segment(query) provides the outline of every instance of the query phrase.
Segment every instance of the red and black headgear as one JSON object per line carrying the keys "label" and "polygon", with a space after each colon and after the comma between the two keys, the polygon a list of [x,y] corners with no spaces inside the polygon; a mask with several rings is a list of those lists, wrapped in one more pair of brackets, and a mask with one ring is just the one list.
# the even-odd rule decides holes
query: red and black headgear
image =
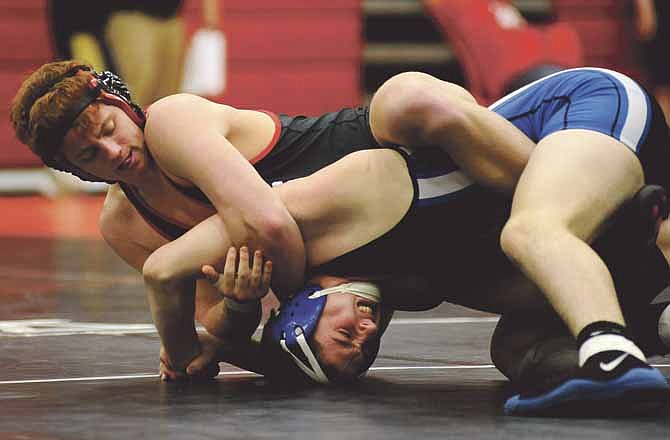
{"label": "red and black headgear", "polygon": [[81,98],[68,108],[64,116],[60,119],[60,123],[54,127],[42,127],[38,129],[32,149],[42,160],[48,166],[63,171],[69,172],[84,180],[91,181],[102,181],[97,177],[89,174],[67,161],[58,154],[62,146],[64,137],[81,113],[91,104],[96,101],[100,101],[105,104],[116,106],[125,112],[139,127],[143,128],[146,121],[145,113],[137,104],[132,101],[130,92],[127,86],[118,75],[110,71],[97,72],[85,65],[78,65],[70,70],[64,77],[71,77],[83,71],[89,72],[91,76],[85,92]]}

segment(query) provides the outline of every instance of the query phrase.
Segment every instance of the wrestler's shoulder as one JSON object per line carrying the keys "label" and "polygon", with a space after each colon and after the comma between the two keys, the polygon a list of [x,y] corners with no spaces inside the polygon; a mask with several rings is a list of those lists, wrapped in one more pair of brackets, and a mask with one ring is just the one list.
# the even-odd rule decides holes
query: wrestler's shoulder
{"label": "wrestler's shoulder", "polygon": [[185,93],[179,93],[164,97],[156,101],[147,108],[147,124],[157,121],[174,117],[180,117],[184,114],[192,114],[195,110],[199,116],[204,112],[213,112],[225,115],[234,115],[240,111],[235,107],[219,102],[212,101],[206,98],[197,95]]}
{"label": "wrestler's shoulder", "polygon": [[223,103],[211,101],[205,98],[191,94],[181,93],[165,97],[155,102],[148,108],[145,129],[145,135],[150,142],[157,135],[169,133],[175,130],[184,130],[183,119],[191,121],[193,127],[211,123],[226,137],[231,132],[258,123],[259,119],[271,119],[264,111],[237,108]]}
{"label": "wrestler's shoulder", "polygon": [[[109,186],[107,193],[99,219],[99,226],[102,236],[107,242],[126,241],[137,241],[144,237],[147,242],[155,233],[144,221],[118,184],[114,184]],[[142,243],[145,246],[149,243]]]}

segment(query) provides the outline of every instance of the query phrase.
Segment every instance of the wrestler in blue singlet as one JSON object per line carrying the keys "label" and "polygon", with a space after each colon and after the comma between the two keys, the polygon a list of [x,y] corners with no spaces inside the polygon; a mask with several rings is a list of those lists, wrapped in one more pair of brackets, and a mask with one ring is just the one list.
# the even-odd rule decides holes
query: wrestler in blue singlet
{"label": "wrestler in blue singlet", "polygon": [[[363,276],[383,273],[394,274],[392,284],[396,284],[403,271],[418,274],[420,279],[429,281],[422,297],[407,298],[400,289],[381,289],[395,291],[397,295],[385,295],[385,300],[398,309],[409,310],[425,309],[438,304],[445,299],[445,294],[455,295],[460,291],[466,292],[477,276],[473,268],[486,267],[490,276],[493,270],[509,270],[509,263],[499,248],[499,234],[509,214],[509,200],[477,185],[457,167],[444,151],[423,149],[414,151],[408,151],[407,162],[415,187],[415,197],[404,218],[391,230],[379,238],[332,261],[314,269],[314,273],[326,273],[345,276]],[[670,162],[668,130],[661,110],[640,86],[624,75],[603,69],[580,68],[565,71],[543,78],[503,98],[492,105],[491,109],[509,120],[535,142],[557,131],[571,129],[582,129],[600,132],[619,140],[639,156],[647,183],[660,184],[669,190],[667,166]],[[437,260],[426,252],[427,248],[443,250]]]}
{"label": "wrestler in blue singlet", "polygon": [[667,130],[660,107],[641,86],[625,75],[609,70],[597,68],[576,68],[553,74],[532,83],[502,98],[488,108],[507,119],[536,143],[557,131],[575,129],[595,131],[617,139],[637,154],[642,164],[647,184],[659,184],[670,190],[670,179],[665,164],[670,164],[670,148]]}

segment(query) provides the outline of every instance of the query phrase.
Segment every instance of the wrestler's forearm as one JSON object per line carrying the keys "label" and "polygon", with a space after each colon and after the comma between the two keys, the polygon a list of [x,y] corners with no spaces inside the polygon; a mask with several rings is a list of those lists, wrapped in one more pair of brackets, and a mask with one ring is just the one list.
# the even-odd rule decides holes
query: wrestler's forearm
{"label": "wrestler's forearm", "polygon": [[163,346],[168,355],[172,368],[176,371],[184,371],[189,362],[200,353],[194,321],[195,303],[195,284],[193,280],[159,280],[145,277],[145,283],[147,290],[147,295],[153,321],[159,334]]}
{"label": "wrestler's forearm", "polygon": [[[195,330],[195,292],[196,280],[201,277],[201,267],[205,264],[217,264],[225,255],[230,244],[224,224],[216,214],[194,227],[181,237],[158,248],[146,260],[142,269],[153,319],[166,351],[174,364],[174,369],[182,369],[199,351]],[[211,295],[201,297],[200,303],[215,304],[222,299]]]}
{"label": "wrestler's forearm", "polygon": [[[194,292],[196,280],[201,277],[201,267],[206,264],[222,264],[229,247],[234,244],[228,228],[219,215],[213,215],[194,227],[181,237],[163,246],[152,253],[144,264],[142,270],[148,290],[149,300],[155,323],[169,355],[185,362],[198,350],[194,328]],[[224,329],[226,338],[234,338],[250,334],[245,326],[232,325],[233,318],[225,313],[221,296],[207,287],[204,280],[199,282],[198,289],[201,321],[211,333],[220,333],[219,330]],[[302,277],[303,265],[298,263],[292,274],[283,272],[295,278]],[[251,324],[253,332],[258,321]],[[201,311],[209,309],[206,313]]]}
{"label": "wrestler's forearm", "polygon": [[272,289],[278,297],[283,298],[294,292],[303,284],[306,261],[305,245],[300,229],[276,191],[271,196],[265,198],[265,209],[262,215],[248,215],[241,209],[232,206],[219,211],[218,215],[226,233],[226,237],[231,244],[236,247],[247,246],[252,254],[256,250],[261,250],[265,258],[273,261]]}
{"label": "wrestler's forearm", "polygon": [[306,266],[306,257],[305,246],[302,235],[298,227],[293,218],[289,217],[283,226],[274,236],[267,240],[261,248],[265,257],[273,262],[272,288],[278,298],[285,298],[300,288],[304,281]]}

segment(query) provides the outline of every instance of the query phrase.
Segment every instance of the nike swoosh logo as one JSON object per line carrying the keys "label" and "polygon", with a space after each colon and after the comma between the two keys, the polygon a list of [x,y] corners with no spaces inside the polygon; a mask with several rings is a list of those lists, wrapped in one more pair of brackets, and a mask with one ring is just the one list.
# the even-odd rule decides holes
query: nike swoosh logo
{"label": "nike swoosh logo", "polygon": [[608,372],[612,371],[613,370],[620,365],[623,361],[628,355],[628,353],[625,353],[611,361],[606,363],[604,362],[600,362],[599,366],[603,371]]}

